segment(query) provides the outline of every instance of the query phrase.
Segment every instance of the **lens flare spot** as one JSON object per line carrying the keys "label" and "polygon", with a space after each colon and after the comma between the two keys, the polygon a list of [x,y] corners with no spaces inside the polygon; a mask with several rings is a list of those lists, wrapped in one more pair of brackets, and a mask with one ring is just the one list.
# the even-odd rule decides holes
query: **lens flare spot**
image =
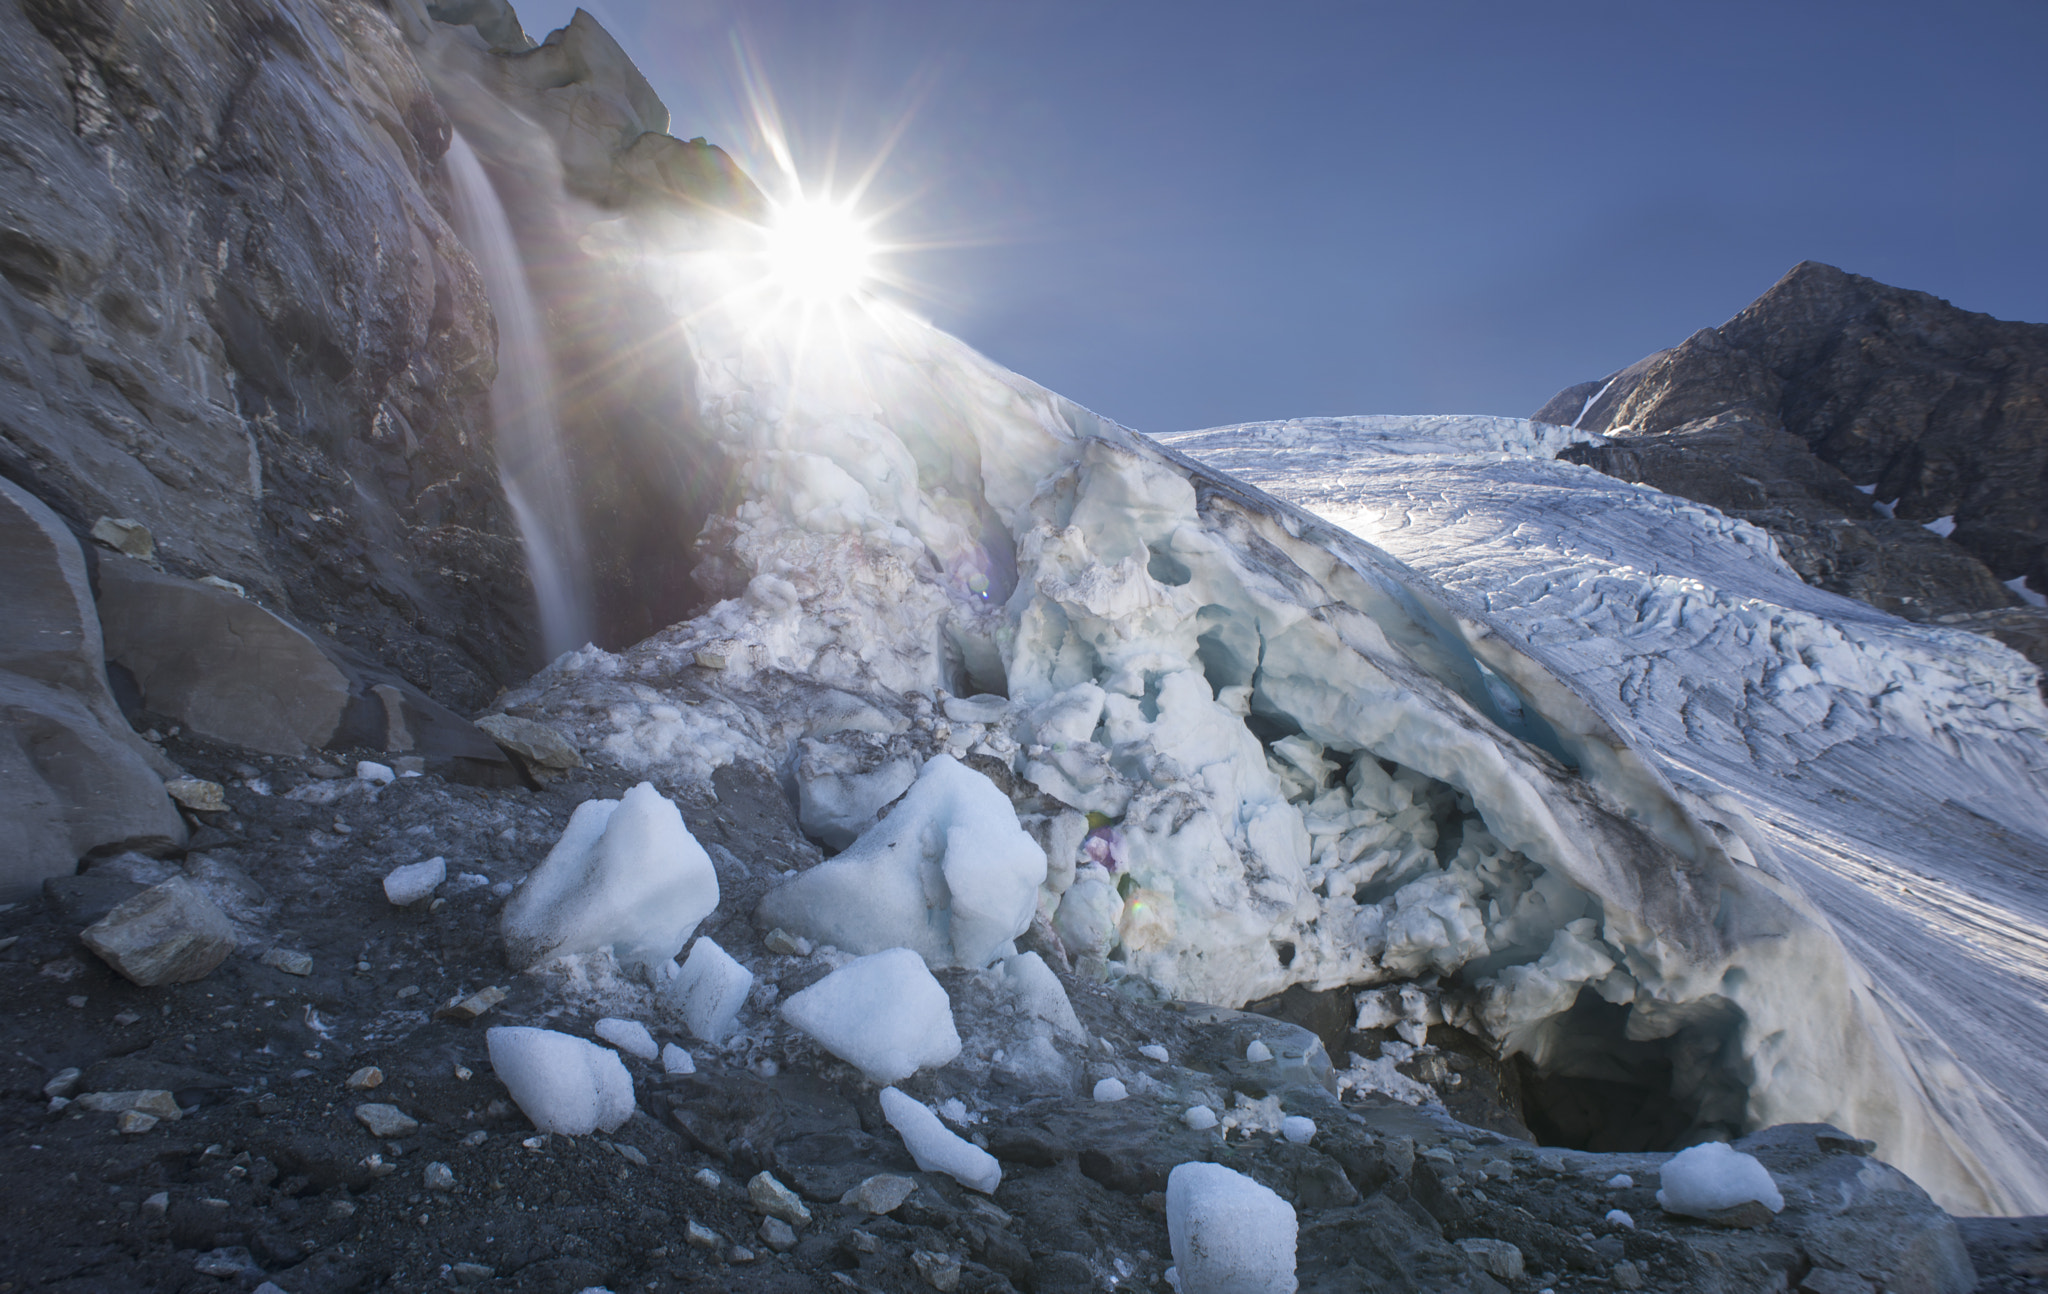
{"label": "lens flare spot", "polygon": [[786,294],[813,301],[829,301],[852,295],[873,276],[876,248],[865,223],[847,205],[818,199],[801,199],[779,206],[764,233],[763,253],[769,278]]}

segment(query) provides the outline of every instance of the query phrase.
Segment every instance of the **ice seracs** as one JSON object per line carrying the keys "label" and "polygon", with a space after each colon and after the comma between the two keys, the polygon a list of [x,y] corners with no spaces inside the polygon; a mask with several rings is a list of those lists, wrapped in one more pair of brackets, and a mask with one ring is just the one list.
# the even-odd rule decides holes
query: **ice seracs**
{"label": "ice seracs", "polygon": [[859,1068],[871,1083],[894,1084],[925,1067],[944,1065],[960,1054],[962,1045],[946,992],[916,953],[906,948],[896,948],[858,958],[782,1002],[781,1015],[828,1051]]}
{"label": "ice seracs", "polygon": [[941,753],[930,759],[888,817],[868,830],[845,851],[766,894],[757,910],[756,921],[860,954],[898,947],[915,950],[931,967],[980,967],[1013,950],[1012,941],[1029,927],[1046,873],[1045,852],[1021,829],[1010,801],[986,776]]}
{"label": "ice seracs", "polygon": [[1178,1276],[1180,1294],[1295,1294],[1297,1220],[1294,1207],[1272,1190],[1224,1165],[1200,1162],[1179,1164],[1167,1177],[1166,1208],[1170,1245]]}
{"label": "ice seracs", "polygon": [[632,1080],[617,1053],[584,1039],[542,1028],[500,1025],[487,1030],[486,1043],[492,1067],[522,1111],[541,1132],[581,1135],[596,1131],[614,1131],[631,1117],[635,1108]]}
{"label": "ice seracs", "polygon": [[557,844],[506,904],[501,923],[509,961],[523,969],[565,954],[593,952],[608,946],[621,963],[655,965],[672,960],[718,903],[719,887],[711,860],[685,826],[677,808],[650,783],[641,782],[618,800],[590,800],[577,807]]}

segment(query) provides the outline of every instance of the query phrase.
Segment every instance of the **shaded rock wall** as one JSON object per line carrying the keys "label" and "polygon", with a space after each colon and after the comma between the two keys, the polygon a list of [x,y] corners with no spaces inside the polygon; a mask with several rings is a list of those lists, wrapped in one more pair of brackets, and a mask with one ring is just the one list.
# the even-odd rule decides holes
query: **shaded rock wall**
{"label": "shaded rock wall", "polygon": [[471,709],[530,666],[528,594],[518,545],[496,484],[480,409],[494,371],[492,318],[476,274],[445,219],[438,170],[450,127],[388,16],[351,0],[253,0],[213,5],[36,0],[0,5],[0,425],[0,469],[78,524],[105,513],[144,521],[172,571],[232,578],[271,606],[393,665],[444,701]]}
{"label": "shaded rock wall", "polygon": [[[2048,590],[2048,325],[2008,322],[1959,309],[1929,294],[1901,289],[1806,261],[1733,319],[1612,375],[1565,389],[1533,416],[1607,434],[1619,443],[1570,450],[1565,457],[1730,511],[1773,532],[1788,560],[1809,582],[1920,620],[2015,607],[2019,601],[2000,582],[2027,575],[2035,590]],[[1923,527],[1945,516],[1955,523],[1947,538]],[[1895,501],[1895,522],[1871,505]]]}

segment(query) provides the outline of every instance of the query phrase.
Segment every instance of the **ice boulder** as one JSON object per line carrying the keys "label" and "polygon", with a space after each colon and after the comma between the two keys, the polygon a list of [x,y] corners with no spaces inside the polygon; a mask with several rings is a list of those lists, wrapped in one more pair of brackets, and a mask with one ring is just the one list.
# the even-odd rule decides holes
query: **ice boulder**
{"label": "ice boulder", "polygon": [[1755,1201],[1775,1213],[1783,1210],[1784,1200],[1770,1173],[1758,1159],[1720,1142],[1706,1142],[1679,1152],[1663,1165],[1657,1201],[1668,1212],[1687,1216],[1706,1217]]}
{"label": "ice boulder", "polygon": [[398,867],[387,873],[383,881],[383,889],[388,901],[395,906],[409,906],[430,896],[445,881],[447,872],[445,857],[437,856],[422,862]]}
{"label": "ice boulder", "polygon": [[487,1046],[492,1068],[521,1109],[541,1132],[581,1135],[597,1130],[612,1132],[631,1118],[635,1107],[632,1079],[617,1053],[581,1038],[541,1028],[502,1026],[487,1030]]}
{"label": "ice boulder", "polygon": [[697,940],[690,954],[669,986],[670,999],[678,1008],[692,1034],[707,1042],[720,1042],[731,1032],[755,980],[752,973],[707,936]]}
{"label": "ice boulder", "polygon": [[718,903],[719,888],[711,860],[687,829],[676,806],[645,781],[617,800],[590,800],[577,807],[558,843],[505,906],[501,926],[509,961],[523,970],[555,957],[610,947],[621,962],[655,965],[672,960]]}
{"label": "ice boulder", "polygon": [[784,1001],[780,1009],[784,1017],[830,1052],[858,1067],[871,1082],[884,1085],[904,1079],[926,1066],[944,1065],[958,1056],[962,1047],[946,992],[914,951],[898,948],[858,958]]}
{"label": "ice boulder", "polygon": [[1029,927],[1047,871],[1045,852],[1020,826],[1008,797],[987,778],[943,754],[926,762],[917,780],[888,817],[863,833],[846,851],[766,894],[755,916],[763,929],[779,927],[855,953],[874,953],[891,948],[911,948],[932,967],[982,967],[1013,950],[1012,941]]}
{"label": "ice boulder", "polygon": [[658,1055],[658,1048],[649,1030],[637,1021],[614,1017],[598,1019],[592,1030],[601,1039],[621,1051],[643,1059],[652,1060]]}
{"label": "ice boulder", "polygon": [[1297,1228],[1296,1211],[1282,1197],[1252,1179],[1219,1164],[1194,1162],[1180,1164],[1170,1172],[1165,1196],[1171,1254],[1178,1269],[1180,1294],[1294,1294]]}
{"label": "ice boulder", "polygon": [[[880,1091],[880,1102],[885,1117],[901,1136],[907,1150],[922,1171],[946,1173],[966,1187],[991,1195],[1001,1182],[1001,1166],[993,1155],[950,1131],[928,1107],[891,1086]],[[1291,1260],[1292,1235],[1290,1230],[1289,1251]]]}

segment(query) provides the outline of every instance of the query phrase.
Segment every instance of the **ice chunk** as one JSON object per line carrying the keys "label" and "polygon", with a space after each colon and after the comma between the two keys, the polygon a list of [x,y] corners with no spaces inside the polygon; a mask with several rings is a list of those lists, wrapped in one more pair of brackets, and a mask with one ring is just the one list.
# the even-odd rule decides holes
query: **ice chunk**
{"label": "ice chunk", "polygon": [[1065,947],[1076,956],[1105,955],[1115,943],[1124,905],[1113,881],[1098,867],[1082,872],[1065,892],[1054,918],[1054,926]]}
{"label": "ice chunk", "polygon": [[608,1017],[597,1020],[593,1029],[599,1038],[626,1053],[647,1060],[655,1059],[658,1054],[656,1043],[647,1028],[638,1022],[622,1018]]}
{"label": "ice chunk", "polygon": [[447,870],[445,857],[437,856],[425,861],[396,868],[386,875],[383,882],[383,888],[389,902],[397,906],[409,906],[430,896],[446,879]]}
{"label": "ice chunk", "polygon": [[1020,826],[1009,800],[988,778],[943,754],[931,758],[890,816],[867,831],[844,852],[767,894],[755,914],[762,927],[780,927],[858,954],[899,947],[915,950],[932,967],[982,967],[1011,950],[1012,941],[1029,927],[1047,871],[1045,853]]}
{"label": "ice chunk", "polygon": [[1096,1082],[1092,1091],[1092,1097],[1097,1102],[1107,1103],[1121,1101],[1127,1098],[1128,1092],[1124,1084],[1116,1077],[1106,1077]]}
{"label": "ice chunk", "polygon": [[665,1074],[689,1074],[695,1072],[694,1061],[689,1051],[671,1042],[661,1049],[660,1058]]}
{"label": "ice chunk", "polygon": [[1607,1179],[1604,1185],[1609,1189],[1625,1189],[1634,1187],[1634,1181],[1631,1175],[1624,1173],[1618,1173]]}
{"label": "ice chunk", "polygon": [[994,1156],[951,1132],[929,1108],[890,1085],[879,1093],[884,1115],[902,1137],[907,1150],[922,1171],[947,1173],[963,1185],[984,1193],[994,1193],[1001,1180],[1001,1168]]}
{"label": "ice chunk", "polygon": [[1311,1141],[1315,1135],[1317,1129],[1314,1119],[1304,1116],[1288,1116],[1282,1120],[1281,1131],[1287,1141],[1298,1144],[1305,1144]]}
{"label": "ice chunk", "polygon": [[686,828],[677,809],[649,783],[640,783],[618,801],[592,800],[578,806],[558,843],[506,905],[501,925],[510,961],[523,969],[558,956],[610,947],[622,963],[660,964],[677,956],[699,923],[716,908],[720,891],[711,861]]}
{"label": "ice chunk", "polygon": [[378,762],[365,760],[357,762],[356,775],[358,779],[380,786],[388,784],[395,780],[397,775],[392,767]]}
{"label": "ice chunk", "polygon": [[599,1130],[611,1132],[631,1118],[635,1107],[632,1079],[616,1053],[585,1040],[550,1030],[531,1027],[501,1026],[487,1030],[487,1047],[492,1067],[520,1108],[541,1132],[580,1135]]}
{"label": "ice chunk", "polygon": [[671,1000],[677,1005],[693,1035],[708,1042],[721,1042],[731,1031],[755,980],[751,972],[708,937],[699,938],[668,988]]}
{"label": "ice chunk", "polygon": [[1075,1014],[1070,1001],[1057,976],[1035,951],[1005,958],[992,972],[1022,1012],[1053,1025],[1059,1032],[1076,1041],[1085,1041],[1088,1036]]}
{"label": "ice chunk", "polygon": [[1294,1208],[1272,1190],[1235,1171],[1218,1164],[1193,1162],[1174,1167],[1168,1178],[1166,1206],[1171,1252],[1179,1273],[1181,1294],[1294,1294],[1297,1223]]}
{"label": "ice chunk", "polygon": [[1604,1216],[1604,1221],[1610,1225],[1628,1229],[1634,1229],[1635,1224],[1631,1215],[1626,1211],[1616,1208],[1608,1211]]}
{"label": "ice chunk", "polygon": [[1768,1170],[1754,1157],[1718,1142],[1706,1142],[1679,1152],[1663,1165],[1657,1201],[1668,1212],[1690,1216],[1705,1216],[1754,1201],[1777,1213],[1785,1203]]}
{"label": "ice chunk", "polygon": [[872,1083],[887,1084],[906,1078],[922,1067],[947,1064],[959,1054],[962,1046],[946,993],[915,952],[900,947],[856,959],[781,1003],[782,1015],[830,1052],[856,1066]]}
{"label": "ice chunk", "polygon": [[1138,1048],[1139,1054],[1156,1062],[1165,1063],[1170,1060],[1170,1055],[1166,1048],[1157,1044],[1147,1044]]}
{"label": "ice chunk", "polygon": [[1186,1126],[1193,1130],[1205,1130],[1215,1127],[1219,1120],[1215,1112],[1208,1105],[1198,1104],[1188,1108],[1183,1114],[1182,1119]]}
{"label": "ice chunk", "polygon": [[1268,1045],[1261,1040],[1255,1039],[1246,1047],[1246,1060],[1255,1063],[1260,1063],[1272,1060],[1273,1054]]}

